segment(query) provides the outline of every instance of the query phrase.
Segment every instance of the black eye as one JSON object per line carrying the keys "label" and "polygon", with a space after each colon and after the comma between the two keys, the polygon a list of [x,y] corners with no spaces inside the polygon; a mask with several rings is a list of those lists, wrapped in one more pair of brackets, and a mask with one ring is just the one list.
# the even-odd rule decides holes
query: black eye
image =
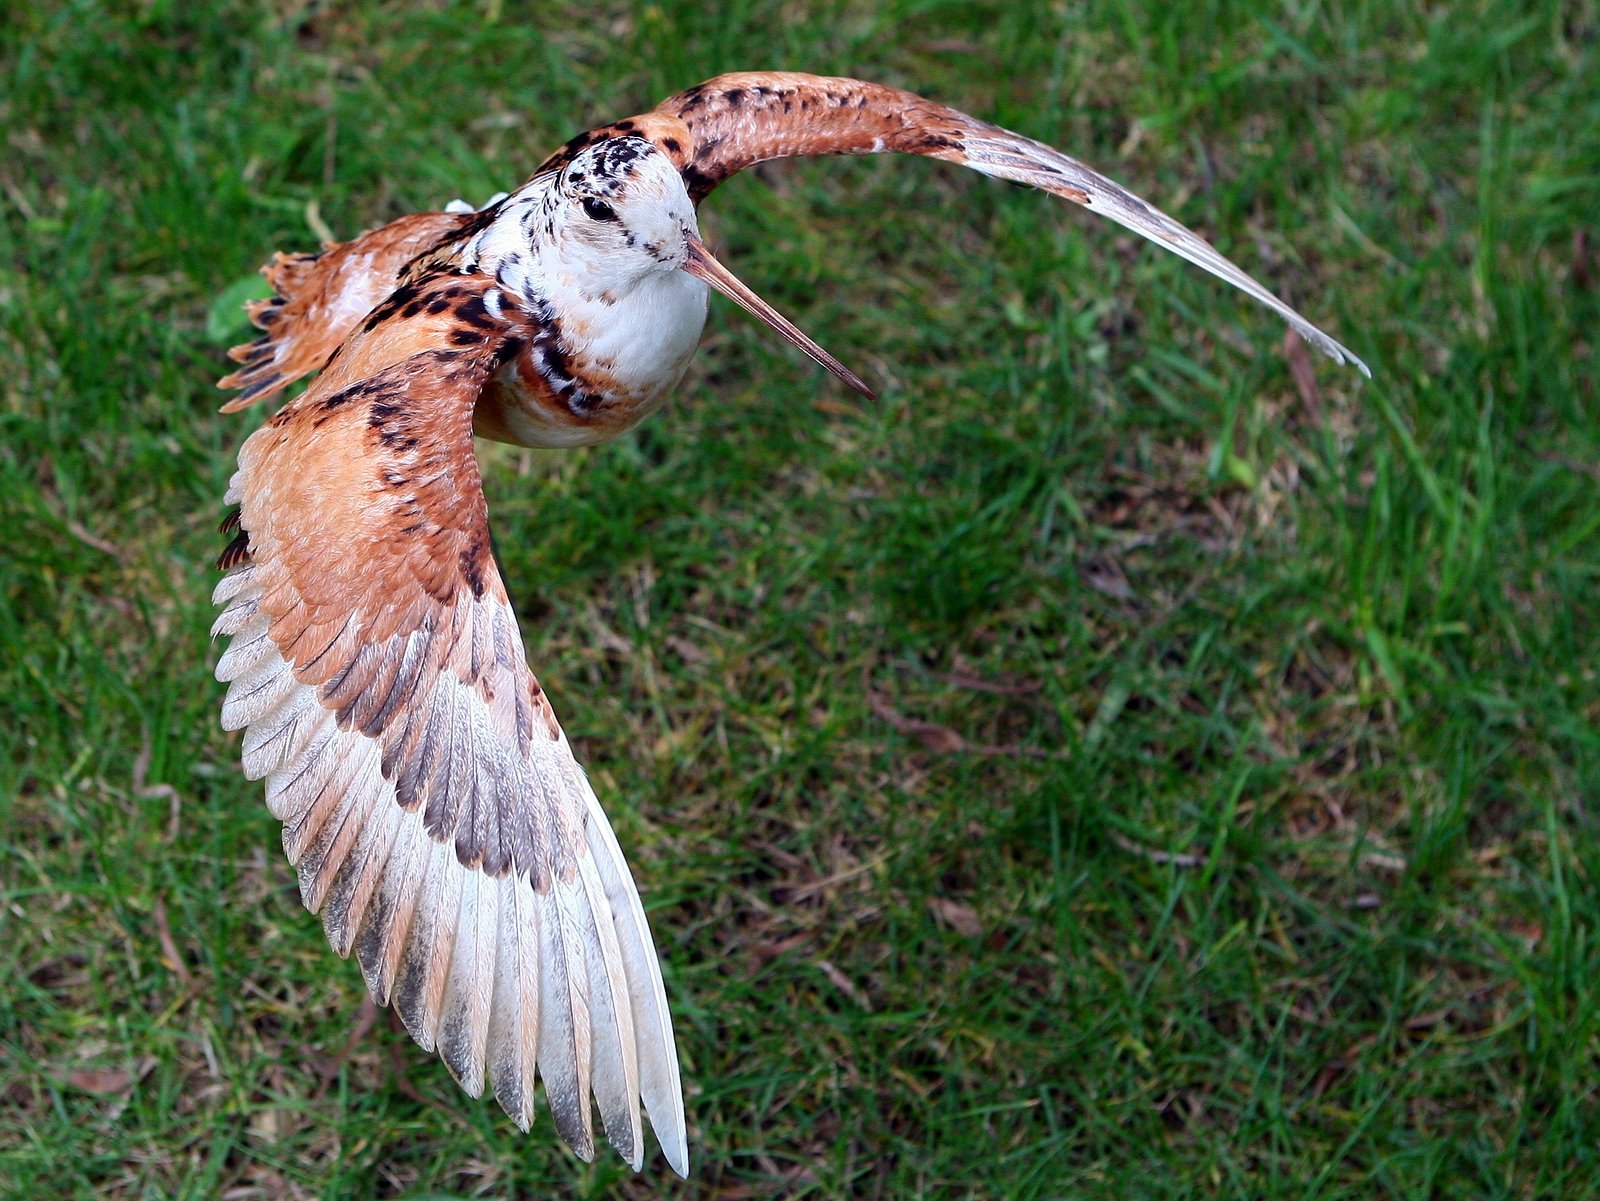
{"label": "black eye", "polygon": [[594,197],[585,197],[582,201],[582,207],[584,211],[591,219],[601,222],[609,222],[618,220],[618,216],[614,208],[604,201]]}

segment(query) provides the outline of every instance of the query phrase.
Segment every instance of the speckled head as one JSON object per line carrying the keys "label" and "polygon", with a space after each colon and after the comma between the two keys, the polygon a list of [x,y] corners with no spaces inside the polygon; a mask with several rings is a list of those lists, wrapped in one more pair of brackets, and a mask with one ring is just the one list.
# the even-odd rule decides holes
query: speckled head
{"label": "speckled head", "polygon": [[614,303],[632,294],[649,277],[680,270],[701,286],[708,285],[724,293],[858,391],[873,395],[862,381],[746,287],[711,255],[700,238],[694,207],[677,166],[647,139],[629,135],[599,141],[578,152],[558,173],[552,198],[550,239],[541,252],[545,277],[558,291]]}
{"label": "speckled head", "polygon": [[[591,293],[597,283],[602,290],[625,291],[653,272],[683,268],[699,235],[694,207],[678,170],[652,143],[634,135],[600,141],[578,153],[557,175],[550,199],[550,247],[554,261],[573,274],[573,282]],[[547,272],[555,265],[546,257]]]}
{"label": "speckled head", "polygon": [[661,361],[675,380],[701,331],[708,285],[724,293],[855,389],[870,397],[868,387],[739,281],[710,254],[700,237],[694,206],[677,166],[649,140],[629,134],[601,139],[581,149],[555,171],[537,177],[502,204],[492,222],[474,240],[464,258],[471,267],[493,273],[512,298],[559,327],[568,344],[588,346],[613,363]]}

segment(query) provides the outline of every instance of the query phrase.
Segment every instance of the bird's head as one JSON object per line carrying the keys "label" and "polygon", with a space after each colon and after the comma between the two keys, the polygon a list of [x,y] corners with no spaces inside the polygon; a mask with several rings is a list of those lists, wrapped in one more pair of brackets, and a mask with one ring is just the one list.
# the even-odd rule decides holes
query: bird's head
{"label": "bird's head", "polygon": [[556,175],[550,197],[547,267],[570,274],[572,282],[591,292],[609,290],[623,295],[653,274],[683,269],[699,236],[695,210],[677,168],[648,140],[635,136],[604,138],[579,151]]}
{"label": "bird's head", "polygon": [[648,139],[631,135],[603,138],[577,152],[558,172],[545,202],[543,231],[523,230],[536,244],[545,281],[559,290],[573,289],[585,296],[613,302],[625,299],[650,278],[679,271],[720,291],[775,330],[855,390],[871,398],[874,393],[857,377],[741,282],[712,256],[701,238],[693,204],[677,165]]}

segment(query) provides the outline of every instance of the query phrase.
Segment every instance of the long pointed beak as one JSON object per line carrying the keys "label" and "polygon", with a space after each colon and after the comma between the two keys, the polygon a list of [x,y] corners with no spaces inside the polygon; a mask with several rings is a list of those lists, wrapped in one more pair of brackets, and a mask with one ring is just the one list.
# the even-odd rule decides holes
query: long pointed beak
{"label": "long pointed beak", "polygon": [[690,234],[688,241],[688,257],[682,269],[691,275],[706,282],[766,324],[851,388],[869,399],[876,399],[876,395],[868,385],[750,289],[714,258],[699,237]]}

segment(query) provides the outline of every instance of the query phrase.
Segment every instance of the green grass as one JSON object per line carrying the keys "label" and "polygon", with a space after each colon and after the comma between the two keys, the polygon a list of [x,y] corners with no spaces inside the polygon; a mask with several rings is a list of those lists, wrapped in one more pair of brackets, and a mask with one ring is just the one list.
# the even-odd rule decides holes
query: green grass
{"label": "green grass", "polygon": [[[1581,1198],[1600,1194],[1600,818],[1600,421],[1594,331],[1600,328],[1600,22],[1592,3],[1296,4],[1103,0],[1067,5],[814,2],[538,7],[153,3],[14,5],[0,21],[0,939],[0,1195],[121,1198],[480,1196],[1327,1198]],[[483,446],[499,547],[534,665],[594,777],[653,911],[685,1066],[694,1178],[575,1161],[543,1118],[526,1138],[387,1023],[349,1043],[362,989],[299,904],[273,822],[218,724],[208,601],[231,456],[262,415],[219,416],[217,296],[277,248],[309,248],[317,215],[342,237],[407,211],[507,187],[561,140],[719,71],[762,66],[853,74],[914,88],[1082,155],[1190,222],[1372,362],[1372,384],[1323,362],[1297,387],[1274,319],[1190,268],[1049,199],[932,162],[883,159],[780,164],[735,180],[708,203],[704,223],[725,260],[883,393],[863,403],[720,302],[680,399],[619,444],[562,456]]]}

